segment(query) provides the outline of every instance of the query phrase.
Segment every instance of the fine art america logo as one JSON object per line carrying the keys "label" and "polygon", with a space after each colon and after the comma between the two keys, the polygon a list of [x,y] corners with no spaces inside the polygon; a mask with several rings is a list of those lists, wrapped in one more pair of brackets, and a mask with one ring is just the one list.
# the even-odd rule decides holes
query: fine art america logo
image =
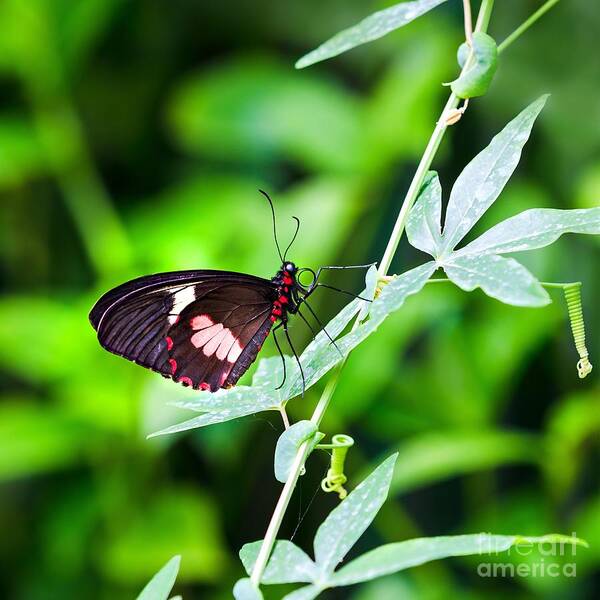
{"label": "fine art america logo", "polygon": [[[477,575],[488,578],[505,577],[513,578],[518,577],[576,577],[576,567],[575,558],[577,550],[577,542],[573,539],[541,539],[537,541],[526,539],[518,540],[516,544],[507,549],[494,542],[493,537],[482,536],[479,546],[480,554],[495,555],[505,558],[510,557],[512,561],[498,562],[480,562],[477,567]],[[574,539],[576,534],[572,533]]]}

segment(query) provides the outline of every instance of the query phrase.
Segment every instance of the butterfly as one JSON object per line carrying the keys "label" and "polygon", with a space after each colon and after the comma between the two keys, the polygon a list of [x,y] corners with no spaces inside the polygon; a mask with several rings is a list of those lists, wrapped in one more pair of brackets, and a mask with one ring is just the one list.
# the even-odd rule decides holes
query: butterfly
{"label": "butterfly", "polygon": [[[260,190],[271,206],[275,242],[282,265],[271,280],[246,274],[227,271],[205,270],[177,271],[144,276],[124,283],[105,293],[92,308],[89,317],[101,345],[107,350],[191,388],[213,392],[234,386],[255,360],[271,330],[279,354],[284,358],[275,332],[282,328],[298,364],[304,385],[304,373],[288,332],[289,316],[297,314],[312,328],[300,310],[303,304],[322,327],[317,316],[306,301],[317,288],[324,287],[357,297],[351,293],[319,282],[320,273],[328,269],[365,268],[371,265],[358,265],[346,267],[320,267],[317,272],[307,268],[301,269],[285,258],[298,233],[300,223],[296,216],[296,231],[285,252],[281,253],[277,238],[274,205],[267,193]],[[302,285],[299,280],[302,273],[309,273],[313,280]],[[285,359],[283,363],[285,383]]]}

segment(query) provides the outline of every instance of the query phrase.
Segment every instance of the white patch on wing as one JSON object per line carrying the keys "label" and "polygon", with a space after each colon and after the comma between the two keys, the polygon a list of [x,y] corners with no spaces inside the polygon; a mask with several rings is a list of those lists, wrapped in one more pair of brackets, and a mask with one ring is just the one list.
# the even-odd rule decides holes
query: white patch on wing
{"label": "white patch on wing", "polygon": [[226,328],[220,323],[214,323],[210,316],[204,314],[192,318],[190,322],[192,329],[196,331],[190,339],[191,343],[197,348],[202,348],[205,356],[212,356],[214,353],[219,360],[226,360],[230,363],[234,363],[240,355],[243,349],[238,340],[230,329]]}
{"label": "white patch on wing", "polygon": [[195,290],[195,285],[181,286],[181,288],[173,294],[173,303],[168,320],[170,324],[174,324],[177,320],[179,315],[185,308],[187,306],[196,299]]}

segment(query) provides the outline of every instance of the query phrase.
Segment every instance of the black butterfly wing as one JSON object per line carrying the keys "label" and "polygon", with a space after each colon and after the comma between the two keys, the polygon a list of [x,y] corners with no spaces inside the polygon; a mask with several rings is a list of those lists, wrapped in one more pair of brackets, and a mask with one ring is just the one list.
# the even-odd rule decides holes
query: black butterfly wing
{"label": "black butterfly wing", "polygon": [[219,271],[184,271],[146,276],[126,283],[106,293],[96,304],[90,314],[90,320],[97,331],[100,344],[108,350],[182,383],[198,389],[208,389],[212,391],[235,384],[255,359],[272,326],[271,311],[277,295],[275,285],[270,281],[249,275]]}

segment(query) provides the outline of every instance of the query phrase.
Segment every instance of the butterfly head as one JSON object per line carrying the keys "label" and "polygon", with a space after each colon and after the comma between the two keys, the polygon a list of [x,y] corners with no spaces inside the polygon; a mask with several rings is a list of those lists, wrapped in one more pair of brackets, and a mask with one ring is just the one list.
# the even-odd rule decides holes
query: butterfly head
{"label": "butterfly head", "polygon": [[295,275],[297,273],[298,269],[296,265],[293,262],[289,261],[285,261],[283,264],[282,269],[284,273],[287,273],[291,275]]}

